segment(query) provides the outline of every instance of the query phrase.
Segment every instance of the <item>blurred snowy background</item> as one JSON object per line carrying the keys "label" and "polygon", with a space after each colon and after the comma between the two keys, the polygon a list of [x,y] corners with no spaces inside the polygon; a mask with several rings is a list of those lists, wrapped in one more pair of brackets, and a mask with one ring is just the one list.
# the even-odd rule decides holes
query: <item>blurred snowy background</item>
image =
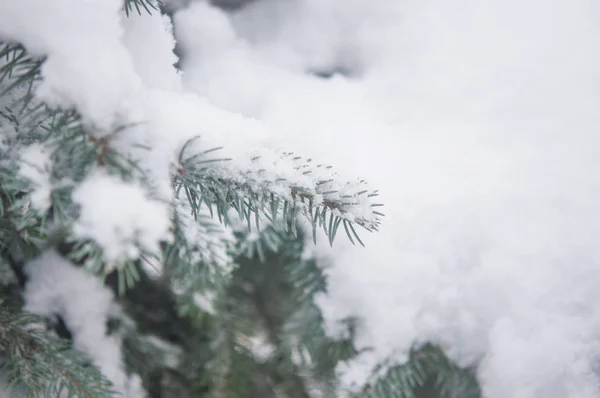
{"label": "blurred snowy background", "polygon": [[599,393],[593,366],[600,353],[600,214],[597,201],[600,190],[600,51],[600,2],[589,0],[510,0],[482,2],[474,0],[255,0],[228,14],[201,1],[175,15],[175,35],[186,56],[182,60],[184,88],[208,97],[214,104],[270,124],[285,143],[304,155],[323,159],[351,176],[359,175],[381,191],[387,217],[380,233],[364,237],[367,248],[354,247],[340,238],[331,250],[323,240],[317,247],[329,261],[330,295],[320,302],[330,322],[352,314],[362,319],[358,343],[374,347],[361,366],[345,370],[348,382],[364,379],[371,366],[394,351],[400,356],[413,342],[431,339],[443,342],[455,359],[465,364],[480,363],[479,374],[485,397],[593,397]]}

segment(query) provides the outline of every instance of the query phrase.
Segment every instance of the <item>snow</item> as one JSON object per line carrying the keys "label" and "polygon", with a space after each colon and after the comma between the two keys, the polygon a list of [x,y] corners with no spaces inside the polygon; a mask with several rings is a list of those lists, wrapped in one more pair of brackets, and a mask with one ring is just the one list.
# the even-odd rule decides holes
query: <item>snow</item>
{"label": "snow", "polygon": [[[456,361],[465,364],[480,362],[478,376],[486,397],[593,397],[599,393],[594,367],[599,351],[600,298],[597,286],[600,279],[600,218],[595,199],[600,192],[599,153],[600,57],[598,53],[600,5],[592,0],[509,0],[498,2],[423,0],[347,0],[259,0],[229,16],[200,0],[175,15],[173,30],[184,55],[182,76],[175,71],[171,27],[160,15],[122,18],[121,1],[0,1],[0,37],[19,40],[38,54],[48,54],[37,95],[55,106],[75,106],[100,136],[125,123],[139,123],[112,143],[132,153],[148,171],[161,199],[172,201],[170,174],[185,141],[199,135],[191,153],[224,145],[218,156],[235,159],[216,170],[229,178],[242,178],[246,170],[266,181],[282,177],[305,188],[334,174],[298,175],[295,163],[280,156],[286,150],[333,165],[342,184],[356,177],[368,179],[370,187],[380,189],[387,217],[380,233],[361,235],[367,249],[352,247],[341,234],[332,250],[322,238],[318,249],[334,263],[327,270],[330,294],[319,302],[333,334],[337,320],[352,314],[362,319],[358,344],[374,348],[343,372],[345,383],[362,382],[376,363],[391,354],[401,361],[412,343],[429,339],[439,342]],[[109,257],[133,256],[133,241],[152,251],[168,233],[170,206],[149,200],[142,189],[96,171],[75,193],[83,211],[77,231],[100,242]],[[334,74],[323,80],[312,73]],[[135,144],[149,146],[150,150],[136,150]]]}
{"label": "snow", "polygon": [[[429,339],[440,342],[454,359],[464,364],[480,362],[478,375],[486,397],[593,397],[599,392],[592,366],[599,353],[597,329],[600,318],[596,285],[600,277],[598,242],[600,220],[594,203],[600,187],[597,169],[599,82],[597,4],[591,1],[535,1],[475,2],[356,0],[340,5],[334,1],[291,0],[254,2],[231,17],[229,23],[193,25],[220,12],[199,2],[176,16],[175,34],[188,52],[184,64],[184,84],[221,106],[270,123],[296,152],[326,160],[346,173],[363,177],[381,191],[387,217],[380,233],[363,235],[367,248],[353,248],[340,237],[332,251],[322,241],[318,247],[335,262],[328,270],[330,295],[319,302],[334,332],[337,319],[356,314],[362,319],[358,343],[375,349],[344,372],[347,383],[363,381],[373,365],[390,354],[401,360],[412,343]],[[301,71],[347,71],[347,75],[320,80]],[[210,37],[226,38],[230,46],[210,47]],[[189,36],[189,29],[202,29],[205,34]]]}
{"label": "snow", "polygon": [[115,266],[118,261],[129,259],[137,259],[140,254],[140,249],[151,253],[160,253],[160,242],[172,240],[171,231],[170,215],[166,206],[157,200],[153,200],[144,192],[143,188],[125,182],[102,171],[96,171],[74,190],[73,197],[74,202],[80,207],[79,217],[74,227],[74,232],[77,237],[92,239],[101,246],[108,265],[106,271],[111,271],[110,266]]}
{"label": "snow", "polygon": [[135,103],[135,99],[141,88],[141,82],[133,67],[131,57],[121,42],[123,31],[120,20],[122,0],[95,1],[61,0],[52,3],[42,0],[24,0],[19,2],[5,1],[0,2],[0,37],[19,41],[35,54],[48,56],[42,68],[43,81],[37,90],[38,96],[50,104],[67,107],[76,105],[89,122],[102,131],[107,132],[122,120],[140,112]]}
{"label": "snow", "polygon": [[29,278],[24,294],[26,311],[42,316],[51,317],[60,315],[71,333],[74,347],[88,356],[113,383],[116,390],[123,394],[123,398],[141,398],[145,397],[138,375],[126,376],[122,359],[120,336],[106,336],[106,322],[108,314],[113,311],[116,304],[113,299],[113,294],[97,277],[87,272],[82,268],[77,268],[53,251],[46,251],[37,258],[27,264],[26,268]]}
{"label": "snow", "polygon": [[215,298],[215,293],[207,289],[201,293],[193,293],[193,300],[197,307],[203,311],[209,314],[215,314],[214,304]]}
{"label": "snow", "polygon": [[47,211],[50,206],[52,186],[49,169],[50,163],[50,155],[46,149],[40,145],[35,144],[25,148],[20,155],[20,166],[19,173],[33,184],[34,188],[30,196],[31,200],[31,206],[38,211],[43,212]]}
{"label": "snow", "polygon": [[266,361],[273,356],[277,349],[269,340],[265,334],[261,333],[254,336],[246,336],[240,333],[236,338],[236,343],[248,349],[253,356],[255,360],[261,363]]}
{"label": "snow", "polygon": [[[173,52],[175,42],[172,32],[172,24],[168,17],[159,13],[149,14],[145,12],[139,14],[135,11],[128,16],[121,16],[124,30],[123,41],[131,56],[135,70],[147,87],[151,89],[181,91],[181,78],[174,66],[178,61],[177,57]],[[161,58],[155,55],[161,53]]]}

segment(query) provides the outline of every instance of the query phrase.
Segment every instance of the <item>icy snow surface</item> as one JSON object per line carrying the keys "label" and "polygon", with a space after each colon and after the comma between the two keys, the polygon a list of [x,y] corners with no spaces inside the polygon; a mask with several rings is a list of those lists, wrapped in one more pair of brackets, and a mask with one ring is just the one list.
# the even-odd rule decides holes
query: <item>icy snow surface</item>
{"label": "icy snow surface", "polygon": [[[143,122],[118,140],[121,149],[141,144],[153,149],[137,153],[144,167],[151,171],[159,194],[169,200],[169,173],[183,142],[200,133],[203,149],[224,145],[224,156],[233,157],[231,173],[248,169],[250,157],[261,153],[265,168],[281,147],[331,164],[347,178],[359,176],[381,191],[387,217],[380,233],[362,236],[368,248],[353,247],[340,235],[332,251],[321,241],[319,247],[333,262],[328,270],[331,294],[320,303],[333,332],[336,320],[351,314],[363,318],[358,343],[375,348],[359,364],[344,370],[346,382],[360,382],[377,361],[393,353],[399,360],[414,341],[429,339],[441,342],[461,364],[480,360],[479,375],[486,398],[586,398],[599,394],[592,368],[599,354],[600,298],[600,217],[596,202],[600,189],[598,125],[600,121],[600,4],[595,0],[507,0],[491,2],[465,0],[260,0],[230,17],[200,1],[175,16],[174,31],[183,53],[183,76],[174,71],[170,24],[158,15],[123,19],[120,0],[0,0],[0,36],[19,40],[31,49],[48,56],[38,94],[53,104],[77,107],[87,121],[107,133],[118,124]],[[268,174],[294,178],[290,164],[267,167]],[[163,237],[160,231],[143,231],[149,247]],[[147,221],[147,225],[166,225],[167,211],[160,220]],[[138,209],[132,205],[123,221],[136,216]],[[130,191],[131,205],[143,193]],[[319,79],[316,74],[335,74],[329,79]],[[90,213],[106,208],[90,206]]]}
{"label": "icy snow surface", "polygon": [[[359,344],[375,348],[361,364],[346,370],[345,381],[361,381],[375,362],[396,351],[399,360],[410,344],[420,339],[439,340],[460,363],[480,362],[479,375],[486,398],[597,397],[597,377],[590,372],[599,353],[600,321],[600,214],[596,204],[600,188],[598,165],[600,113],[600,4],[592,0],[535,1],[351,0],[263,0],[227,19],[201,2],[175,16],[175,35],[187,50],[183,77],[186,88],[208,96],[216,104],[271,123],[297,153],[317,156],[349,174],[362,176],[382,192],[386,216],[381,233],[364,236],[367,249],[351,247],[341,236],[331,252],[323,241],[320,246],[334,261],[328,272],[331,296],[320,301],[329,323],[353,313],[364,319]],[[321,80],[303,71],[328,72],[345,69],[350,76]]]}

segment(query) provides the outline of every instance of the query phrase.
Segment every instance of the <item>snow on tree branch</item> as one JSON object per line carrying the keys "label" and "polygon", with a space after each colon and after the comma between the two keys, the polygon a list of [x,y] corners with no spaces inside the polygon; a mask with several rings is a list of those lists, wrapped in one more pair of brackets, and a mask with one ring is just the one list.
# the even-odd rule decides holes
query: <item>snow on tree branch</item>
{"label": "snow on tree branch", "polygon": [[[378,213],[369,202],[370,197],[376,196],[376,192],[371,192],[364,188],[364,181],[342,184],[337,181],[331,167],[318,164],[313,165],[311,159],[305,160],[291,153],[264,152],[251,158],[250,167],[244,170],[228,167],[230,159],[210,156],[214,151],[221,148],[214,148],[185,158],[185,146],[180,156],[180,166],[177,171],[179,175],[177,179],[179,190],[183,187],[195,208],[199,208],[204,201],[210,209],[212,202],[223,208],[233,207],[243,219],[247,220],[249,225],[254,221],[257,227],[260,209],[269,208],[264,213],[272,220],[276,219],[281,211],[286,229],[295,230],[296,214],[300,212],[309,218],[315,231],[317,224],[328,234],[331,243],[339,226],[343,223],[350,240],[353,236],[361,242],[350,222],[354,222],[368,230],[376,230],[379,224]],[[256,221],[251,219],[253,213]]]}
{"label": "snow on tree branch", "polygon": [[[340,182],[329,166],[282,151],[275,134],[265,125],[218,108],[196,95],[150,81],[152,76],[138,74],[140,51],[130,51],[141,24],[123,21],[120,1],[86,2],[67,0],[51,7],[44,1],[26,0],[22,2],[0,2],[0,40],[22,43],[23,47],[5,43],[3,50],[10,61],[2,66],[2,77],[6,78],[19,67],[22,72],[16,79],[8,77],[11,87],[30,77],[39,82],[28,90],[41,102],[57,110],[75,109],[77,116],[70,125],[49,125],[48,142],[58,154],[66,145],[73,146],[74,155],[60,163],[58,155],[53,157],[53,170],[56,185],[74,184],[65,178],[64,171],[76,172],[73,201],[81,206],[75,231],[80,238],[91,238],[100,245],[111,262],[136,257],[140,251],[158,252],[161,243],[169,241],[168,225],[172,225],[173,178],[178,191],[183,188],[194,212],[198,212],[202,202],[216,207],[220,219],[226,219],[226,209],[234,207],[248,223],[261,212],[274,219],[281,215],[287,229],[294,231],[297,214],[305,214],[315,229],[322,228],[332,242],[339,228],[343,227],[350,240],[362,243],[353,225],[359,225],[370,231],[377,229],[381,215],[370,200],[377,193],[367,190],[364,181]],[[163,43],[174,43],[171,32],[160,15],[148,17],[145,28],[165,37]],[[143,176],[135,177],[160,200],[153,201],[124,174],[133,163],[143,171]],[[221,152],[229,161],[221,161],[211,156],[214,147],[223,147]],[[173,61],[172,48],[161,48],[166,52],[157,56]],[[54,188],[44,184],[44,198]],[[123,41],[124,28],[133,32]],[[140,223],[151,212],[153,221]],[[78,165],[71,164],[75,159],[88,159]],[[33,126],[39,126],[40,120],[32,116]],[[107,217],[111,209],[118,209],[113,217]],[[36,13],[26,12],[25,7],[37,9]],[[45,20],[39,22],[36,16],[42,14]],[[177,75],[171,63],[171,74]],[[99,36],[102,41],[93,46]]]}
{"label": "snow on tree branch", "polygon": [[[37,315],[49,317],[60,315],[73,335],[73,346],[89,357],[112,382],[116,390],[130,398],[142,398],[144,394],[138,377],[134,375],[128,376],[125,372],[121,355],[121,342],[118,336],[106,336],[106,321],[110,312],[115,311],[112,292],[102,285],[101,281],[81,268],[77,268],[53,251],[46,251],[25,266],[30,279],[25,291],[26,310]],[[96,394],[84,394],[83,396],[92,396]]]}

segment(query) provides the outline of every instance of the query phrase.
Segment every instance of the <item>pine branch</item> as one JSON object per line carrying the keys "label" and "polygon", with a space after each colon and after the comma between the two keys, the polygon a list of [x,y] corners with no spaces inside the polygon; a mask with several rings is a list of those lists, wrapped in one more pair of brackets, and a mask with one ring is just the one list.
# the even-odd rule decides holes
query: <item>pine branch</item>
{"label": "pine branch", "polygon": [[9,43],[0,41],[0,98],[6,99],[8,94],[13,106],[20,105],[20,110],[19,114],[28,107],[34,98],[33,89],[40,79],[40,68],[45,59],[32,57],[23,46],[17,43]]}
{"label": "pine branch", "polygon": [[159,7],[163,4],[160,0],[125,0],[125,12],[128,17],[134,10],[139,14],[137,15],[142,15],[142,10],[149,14],[159,11]]}
{"label": "pine branch", "polygon": [[0,352],[9,359],[6,368],[10,378],[17,388],[21,386],[25,389],[27,397],[39,397],[58,396],[64,392],[70,396],[77,395],[83,398],[115,397],[115,393],[111,388],[111,383],[92,365],[88,363],[82,355],[71,349],[62,341],[52,338],[39,328],[40,320],[33,315],[12,311],[4,304],[0,304]]}
{"label": "pine branch", "polygon": [[337,387],[335,369],[339,362],[352,359],[358,353],[353,344],[354,334],[353,322],[348,323],[348,336],[337,341],[326,335],[321,314],[314,301],[316,295],[324,292],[326,287],[324,275],[313,260],[302,257],[305,242],[302,236],[293,239],[271,225],[262,228],[260,233],[249,233],[243,229],[237,230],[236,268],[233,272],[230,283],[223,295],[219,297],[215,313],[212,317],[217,332],[213,349],[216,357],[205,367],[214,381],[212,390],[215,396],[252,397],[252,391],[259,390],[261,397],[308,397],[318,393],[333,396]]}
{"label": "pine branch", "polygon": [[[428,343],[411,350],[408,361],[404,364],[391,366],[382,363],[374,372],[374,380],[366,385],[356,398],[387,398],[391,396],[396,396],[404,398],[420,398],[422,393],[426,389],[434,391],[435,396],[442,398],[480,398],[481,394],[478,383],[472,373],[453,364],[446,356],[441,347]],[[387,370],[382,376],[382,368]]]}
{"label": "pine branch", "polygon": [[[261,160],[258,156],[252,160],[252,168],[244,172],[226,167],[229,158],[215,158],[210,155],[221,148],[214,148],[191,155],[187,154],[189,148],[195,139],[187,142],[181,150],[177,171],[174,177],[174,185],[177,193],[185,193],[194,212],[199,212],[203,205],[227,225],[229,221],[227,215],[229,209],[234,209],[251,230],[253,223],[257,228],[262,215],[273,223],[280,217],[286,232],[297,234],[297,215],[302,214],[312,225],[314,240],[318,227],[324,229],[331,245],[342,222],[350,241],[362,243],[353,225],[356,224],[369,231],[376,231],[380,223],[380,218],[383,214],[375,210],[381,204],[371,203],[371,198],[378,195],[376,191],[372,192],[364,188],[365,182],[341,184],[328,176],[333,176],[329,168],[318,165],[312,166],[310,158],[301,164],[301,158],[289,153],[282,154],[278,160],[281,168],[288,169],[291,165],[296,171],[296,181],[288,181],[285,177],[270,176],[274,178],[261,176]],[[313,173],[316,177],[307,177]]]}

